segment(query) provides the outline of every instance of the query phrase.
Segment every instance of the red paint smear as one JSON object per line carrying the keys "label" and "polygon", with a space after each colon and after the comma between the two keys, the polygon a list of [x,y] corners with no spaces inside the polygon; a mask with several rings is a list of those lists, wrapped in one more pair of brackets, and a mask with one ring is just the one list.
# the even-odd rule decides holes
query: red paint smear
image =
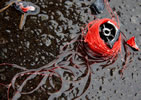
{"label": "red paint smear", "polygon": [[135,38],[134,36],[132,37],[128,40],[127,41],[126,43],[131,47],[137,50],[139,50],[139,48],[136,43]]}
{"label": "red paint smear", "polygon": [[101,57],[105,57],[105,59],[111,57],[115,57],[118,53],[119,52],[121,51],[121,33],[118,40],[119,41],[114,42],[116,43],[114,44],[112,49],[109,48],[104,41],[105,40],[102,40],[99,33],[99,29],[100,25],[107,22],[108,21],[112,22],[118,29],[119,27],[116,22],[110,19],[106,18],[102,19],[98,19],[93,21],[88,24],[88,31],[85,37],[85,41],[88,45],[90,49],[94,52],[95,52],[95,55],[93,56],[97,56],[100,55]]}

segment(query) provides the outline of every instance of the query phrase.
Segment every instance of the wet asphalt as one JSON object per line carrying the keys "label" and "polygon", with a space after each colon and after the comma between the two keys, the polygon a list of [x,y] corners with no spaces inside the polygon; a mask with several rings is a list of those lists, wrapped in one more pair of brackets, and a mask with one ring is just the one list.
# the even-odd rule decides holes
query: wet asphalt
{"label": "wet asphalt", "polygon": [[[93,15],[91,13],[89,6],[94,0],[35,0],[30,1],[34,3],[39,6],[41,11],[38,15],[30,16],[27,17],[26,22],[22,30],[19,29],[19,25],[21,14],[13,8],[11,7],[6,10],[0,14],[0,63],[13,63],[31,69],[38,68],[50,62],[55,59],[58,54],[59,56],[59,51],[61,47],[70,41],[80,33],[80,28],[85,24],[86,24],[94,19]],[[126,65],[127,67],[122,76],[119,73],[119,71],[122,67],[121,59],[124,57],[119,57],[119,59],[113,64],[103,69],[99,68],[98,64],[96,64],[92,67],[95,74],[92,74],[92,78],[90,86],[88,89],[78,100],[141,100],[141,51],[134,51],[131,49],[129,49],[131,53],[129,61]],[[118,14],[121,26],[119,27],[128,38],[135,36],[137,44],[141,48],[141,6],[141,0],[111,0],[110,4],[113,10],[115,10]],[[14,73],[17,73],[17,70],[9,69],[9,67],[4,68],[0,67],[0,80],[8,83],[10,78],[6,76],[14,76]],[[1,100],[5,100],[6,92],[4,88],[0,88],[0,92],[1,92],[0,96]],[[104,13],[97,16],[99,18],[109,17],[105,10]],[[0,8],[4,7],[5,0],[0,1]],[[38,99],[35,94],[36,100],[43,100],[42,98]],[[30,98],[26,100],[31,100]],[[64,100],[63,98],[59,100]]]}

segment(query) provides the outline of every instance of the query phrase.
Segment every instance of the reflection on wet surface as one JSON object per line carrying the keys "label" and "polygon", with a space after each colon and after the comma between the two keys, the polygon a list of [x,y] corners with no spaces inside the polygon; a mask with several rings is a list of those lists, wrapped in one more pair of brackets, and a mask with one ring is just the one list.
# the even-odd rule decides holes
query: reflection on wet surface
{"label": "reflection on wet surface", "polygon": [[[39,68],[35,71],[43,69],[40,73],[31,75],[32,70],[24,76],[19,76],[15,84],[15,90],[22,84],[23,80],[30,76],[32,78],[27,81],[22,92],[28,92],[34,89],[39,83],[40,80],[48,76],[42,76],[41,74],[49,75],[50,74],[46,67],[53,66],[52,64],[46,65],[55,59],[59,56],[61,58],[65,58],[67,59],[62,59],[56,63],[61,66],[54,75],[50,75],[48,78],[43,86],[33,93],[27,94],[23,94],[20,98],[20,100],[24,100],[25,98],[28,100],[42,100],[50,98],[50,100],[54,99],[57,100],[67,100],[81,96],[77,99],[84,100],[114,100],[118,99],[123,100],[139,100],[141,97],[140,95],[141,91],[140,85],[141,81],[140,74],[141,55],[140,52],[134,52],[131,50],[131,55],[129,59],[129,63],[127,65],[127,69],[124,71],[123,78],[120,78],[119,71],[122,67],[121,58],[123,57],[119,57],[115,63],[103,69],[99,66],[102,64],[95,64],[91,65],[91,69],[87,69],[85,62],[83,61],[83,57],[73,56],[75,57],[72,63],[70,63],[70,60],[66,61],[71,55],[77,55],[74,53],[69,52],[61,54],[60,49],[81,33],[80,28],[84,25],[93,20],[94,18],[88,6],[94,1],[90,0],[30,0],[34,3],[40,7],[40,12],[38,15],[28,16],[24,25],[23,30],[19,30],[18,26],[20,21],[21,15],[18,11],[11,7],[5,11],[0,14],[0,63],[10,63],[19,65],[29,69],[34,69]],[[140,5],[140,1],[124,0],[112,0],[110,4],[118,13],[121,24],[121,30],[125,33],[127,37],[136,36],[139,47],[141,47],[140,41],[141,17],[140,13],[141,9]],[[0,66],[0,81],[5,84],[9,84],[11,79],[14,77],[16,73],[22,73],[23,69],[19,69],[6,66]],[[7,88],[0,85],[0,91],[1,93],[0,98],[7,100]],[[0,8],[4,7],[5,1],[6,0],[2,0],[0,4]],[[97,17],[108,17],[106,12]],[[70,48],[71,49],[75,50],[75,44],[72,44]],[[78,65],[82,68],[76,69],[72,66]],[[61,80],[57,73],[58,73],[64,78]],[[53,92],[60,90],[59,94]],[[10,93],[12,93],[14,89],[10,89]],[[64,69],[63,66],[67,66],[67,69]],[[92,69],[93,73],[89,74]],[[59,85],[62,83],[63,88]],[[80,94],[86,91],[83,95]],[[70,91],[72,87],[74,90]],[[45,67],[41,67],[45,65],[47,66]],[[16,96],[19,96],[18,92]],[[76,83],[73,81],[78,81]],[[69,71],[72,70],[72,72]]]}

